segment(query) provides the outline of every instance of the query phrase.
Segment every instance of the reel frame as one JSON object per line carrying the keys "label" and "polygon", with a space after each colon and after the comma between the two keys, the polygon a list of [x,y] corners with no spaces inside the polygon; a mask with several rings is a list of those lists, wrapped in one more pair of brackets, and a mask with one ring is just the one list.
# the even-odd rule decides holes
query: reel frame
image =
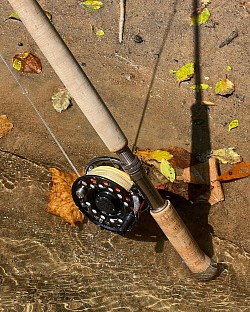
{"label": "reel frame", "polygon": [[88,217],[89,220],[104,229],[123,235],[128,231],[131,231],[138,221],[140,214],[148,208],[147,202],[136,185],[122,169],[120,160],[112,157],[98,157],[89,162],[85,170],[85,174],[77,179],[72,186],[72,196],[75,203],[81,212]]}

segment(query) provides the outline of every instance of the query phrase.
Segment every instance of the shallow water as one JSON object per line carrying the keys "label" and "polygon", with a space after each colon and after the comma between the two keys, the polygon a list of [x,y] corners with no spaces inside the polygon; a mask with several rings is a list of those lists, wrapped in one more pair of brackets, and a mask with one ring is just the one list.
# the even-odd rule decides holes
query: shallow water
{"label": "shallow water", "polygon": [[219,237],[213,237],[214,259],[224,264],[225,269],[216,280],[208,282],[199,282],[192,277],[172,247],[153,223],[147,223],[148,229],[143,229],[143,236],[132,234],[127,237],[122,237],[100,229],[92,224],[86,223],[81,227],[72,228],[57,217],[46,214],[47,196],[50,184],[50,174],[46,167],[42,166],[8,153],[0,152],[1,227],[0,244],[0,311],[123,311],[224,311],[250,311],[250,254],[240,247]]}

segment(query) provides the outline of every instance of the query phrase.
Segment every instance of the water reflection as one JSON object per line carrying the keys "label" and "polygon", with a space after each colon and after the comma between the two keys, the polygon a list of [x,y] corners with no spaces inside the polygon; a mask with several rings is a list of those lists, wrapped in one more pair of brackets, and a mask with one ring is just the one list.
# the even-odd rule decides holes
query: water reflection
{"label": "water reflection", "polygon": [[[223,271],[220,277],[216,280],[205,283],[199,282],[191,277],[188,270],[174,250],[153,222],[145,216],[145,220],[134,233],[124,237],[103,230],[88,222],[81,228],[72,228],[57,217],[45,213],[50,177],[47,169],[10,154],[0,153],[1,167],[0,180],[11,172],[16,185],[13,190],[7,190],[1,185],[1,198],[4,205],[1,205],[0,232],[0,255],[1,259],[0,268],[1,298],[0,307],[1,311],[138,311],[247,311],[250,304],[250,283],[249,279],[250,267],[250,256],[244,249],[217,237],[212,238],[217,260],[226,264],[228,269]],[[156,249],[156,240],[162,243],[157,254]],[[28,179],[33,188],[23,187]],[[138,238],[144,232],[144,237]]]}

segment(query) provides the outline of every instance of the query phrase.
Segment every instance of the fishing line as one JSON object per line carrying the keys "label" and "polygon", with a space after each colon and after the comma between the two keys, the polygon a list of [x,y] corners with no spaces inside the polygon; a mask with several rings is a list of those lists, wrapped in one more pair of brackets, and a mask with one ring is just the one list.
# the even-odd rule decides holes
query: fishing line
{"label": "fishing line", "polygon": [[57,139],[55,135],[50,128],[44,119],[34,103],[30,97],[28,93],[22,85],[6,61],[3,57],[1,53],[0,52],[0,57],[7,68],[22,91],[22,92],[27,98],[29,102],[44,125],[47,130],[57,145],[68,162],[69,164],[77,175],[79,177],[81,176],[76,168],[72,162],[69,157],[60,143]]}
{"label": "fishing line", "polygon": [[145,117],[149,103],[150,99],[150,96],[154,86],[156,76],[161,58],[166,42],[167,38],[173,22],[175,15],[177,11],[176,9],[178,0],[175,0],[172,7],[172,13],[171,13],[166,27],[164,31],[163,36],[160,47],[159,48],[159,52],[154,55],[158,58],[157,59],[155,63],[151,77],[151,78],[145,100],[141,116],[135,137],[132,147],[132,151],[134,152],[137,148],[137,144],[142,128]]}

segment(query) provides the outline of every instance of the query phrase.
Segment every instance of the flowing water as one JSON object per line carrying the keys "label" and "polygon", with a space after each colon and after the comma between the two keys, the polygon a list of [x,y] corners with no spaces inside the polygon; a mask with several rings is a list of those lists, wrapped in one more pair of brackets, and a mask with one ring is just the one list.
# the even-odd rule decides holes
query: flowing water
{"label": "flowing water", "polygon": [[153,223],[144,229],[143,235],[135,234],[124,237],[102,230],[90,223],[86,223],[81,227],[72,228],[57,217],[50,215],[46,212],[47,196],[51,181],[48,168],[6,152],[0,152],[1,227],[0,244],[0,311],[114,311],[118,312],[141,311],[250,311],[250,254],[240,247],[219,237],[213,237],[214,259],[224,264],[224,269],[217,279],[209,282],[199,282],[192,277],[172,247]]}

